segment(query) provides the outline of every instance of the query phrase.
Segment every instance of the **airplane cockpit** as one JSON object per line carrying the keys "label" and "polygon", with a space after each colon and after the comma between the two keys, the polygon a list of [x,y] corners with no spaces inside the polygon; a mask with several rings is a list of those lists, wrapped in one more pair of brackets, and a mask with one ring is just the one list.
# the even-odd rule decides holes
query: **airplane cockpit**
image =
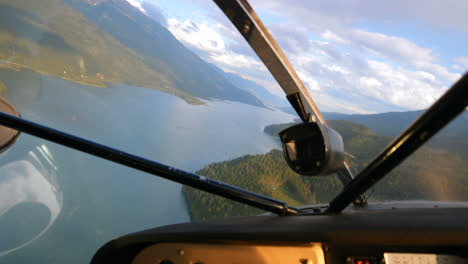
{"label": "airplane cockpit", "polygon": [[[0,33],[0,91],[7,86],[0,101],[0,264],[32,260],[40,252],[47,252],[38,262],[59,262],[75,254],[86,255],[93,264],[112,263],[155,264],[274,263],[306,264],[343,263],[349,264],[468,263],[468,162],[465,153],[468,98],[468,74],[458,74],[452,83],[440,82],[446,89],[423,111],[405,114],[401,118],[415,117],[391,137],[373,133],[392,128],[393,112],[371,123],[370,115],[360,120],[374,126],[370,129],[343,119],[352,117],[320,112],[321,101],[329,95],[311,89],[312,82],[293,67],[288,57],[247,0],[213,0],[217,7],[233,26],[229,34],[237,33],[247,43],[286,96],[291,111],[287,114],[260,100],[260,89],[253,98],[247,90],[238,91],[230,83],[240,85],[256,77],[241,79],[212,64],[198,61],[199,54],[186,50],[166,28],[188,43],[199,45],[186,31],[200,32],[202,27],[186,21],[181,23],[174,18],[156,22],[150,19],[158,10],[147,1],[108,1],[54,0],[59,11],[52,18],[46,8],[35,2],[2,3],[0,23],[7,25]],[[227,148],[237,149],[229,136],[243,134],[242,122],[253,131],[251,137],[282,149],[266,153],[264,149],[255,149],[260,156],[237,157],[241,152],[228,153],[235,159],[226,164],[221,157],[214,162],[179,149],[179,145],[197,150],[202,146],[212,146],[212,156],[221,155],[215,145],[227,142]],[[271,125],[270,120],[253,119],[252,124],[269,125],[262,131],[245,121],[258,110],[260,118],[274,112],[283,124]],[[203,86],[210,75],[215,77],[217,84],[197,93],[180,87]],[[225,114],[243,103],[247,109],[235,120],[227,123]],[[342,38],[329,32],[323,39],[336,41],[344,56],[349,53]],[[69,177],[70,184],[61,184],[62,175],[80,172],[84,177],[81,184],[75,177]],[[420,70],[408,75],[434,83],[433,76]],[[385,84],[361,77],[361,89]],[[131,192],[140,192],[151,199],[144,201],[131,198]],[[122,231],[116,238],[106,225],[119,226]],[[62,244],[74,245],[62,253],[52,248]],[[405,189],[400,183],[407,181],[423,187]],[[132,220],[144,228],[136,230],[124,224]],[[424,190],[429,190],[435,199],[420,199]],[[399,191],[400,199],[388,200],[388,193]],[[57,23],[59,15],[68,13],[69,21]],[[368,64],[378,65],[383,72],[383,59],[376,59]],[[270,25],[278,25],[277,16],[267,16]],[[87,100],[98,106],[81,106],[79,100]],[[177,206],[195,209],[187,213],[176,210]],[[185,56],[186,60],[171,57],[170,51]],[[221,113],[218,117],[208,111],[211,105]],[[152,107],[156,105],[170,111],[157,113]],[[61,113],[60,100],[71,109]],[[132,177],[143,172],[143,180],[139,183]],[[457,151],[455,155],[439,146],[449,146]],[[92,127],[100,127],[102,134],[92,134]],[[151,136],[159,133],[162,140],[153,142]],[[345,75],[346,71],[336,67],[330,70]],[[431,89],[423,85],[423,94],[429,96]],[[84,42],[82,46],[70,44],[75,39]],[[150,222],[155,218],[163,219],[157,226]],[[206,118],[196,118],[194,112],[206,114]],[[352,32],[363,38],[368,35],[356,30]],[[174,193],[183,194],[186,200],[175,198]],[[38,221],[26,216],[33,213],[39,216]],[[130,177],[113,180],[119,173]],[[98,217],[100,212],[109,212],[109,217]],[[200,166],[203,159],[204,168],[197,172],[193,169]],[[67,221],[75,221],[73,229],[68,227]],[[323,40],[316,40],[315,45],[325,45]],[[205,121],[211,116],[217,120],[212,123]],[[369,56],[378,57],[379,53],[370,51]],[[36,88],[26,90],[29,81]],[[101,118],[101,112],[106,112],[110,118]],[[105,187],[90,192],[98,184]],[[86,199],[86,203],[78,204],[77,199]],[[127,144],[122,135],[132,138]],[[256,179],[250,175],[262,171]],[[161,153],[152,155],[159,146]],[[408,163],[414,152],[419,154]],[[182,165],[178,160],[193,162]],[[94,208],[84,211],[85,204]],[[217,28],[229,30],[220,23]],[[28,48],[38,52],[29,55]],[[420,169],[430,162],[432,167]],[[74,235],[82,238],[74,243]]]}

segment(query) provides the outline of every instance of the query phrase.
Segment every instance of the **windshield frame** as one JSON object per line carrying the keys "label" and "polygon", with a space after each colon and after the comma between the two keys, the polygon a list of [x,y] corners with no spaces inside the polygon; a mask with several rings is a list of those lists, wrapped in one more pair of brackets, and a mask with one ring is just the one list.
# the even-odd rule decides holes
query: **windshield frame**
{"label": "windshield frame", "polygon": [[[338,177],[345,187],[330,203],[326,213],[339,213],[351,203],[357,206],[363,206],[368,202],[363,197],[364,192],[370,188],[404,160],[458,115],[464,111],[468,104],[468,72],[443,95],[424,113],[386,148],[367,166],[354,178],[353,170],[345,157],[343,167],[337,171]],[[260,58],[276,80],[285,93],[288,100],[304,123],[315,122],[327,125],[325,120],[305,87],[279,46],[259,18],[247,0],[233,0],[229,1],[213,0],[230,20],[244,38]]]}
{"label": "windshield frame", "polygon": [[355,198],[361,195],[389,173],[392,169],[396,167],[403,161],[466,109],[468,105],[468,73],[467,73],[459,80],[442,96],[411,125],[389,145],[342,190],[331,202],[326,212],[329,213],[338,213],[345,209]]}
{"label": "windshield frame", "polygon": [[[0,124],[7,127],[114,162],[126,166],[221,196],[280,215],[295,215],[305,213],[305,211],[289,206],[284,202],[221,182],[181,170],[75,136],[24,119],[0,112]],[[465,74],[462,78],[395,140],[363,170],[353,179],[352,169],[345,160],[343,169],[337,172],[345,177],[343,181],[345,187],[330,203],[328,209],[313,213],[339,213],[351,203],[362,200],[361,195],[376,183],[452,120],[466,109],[468,102],[468,74]],[[284,90],[289,101],[304,122],[320,122],[326,126],[326,122],[293,68],[281,50],[246,0],[233,0],[229,1],[213,0],[232,22],[262,60]],[[356,204],[365,204],[360,201]]]}

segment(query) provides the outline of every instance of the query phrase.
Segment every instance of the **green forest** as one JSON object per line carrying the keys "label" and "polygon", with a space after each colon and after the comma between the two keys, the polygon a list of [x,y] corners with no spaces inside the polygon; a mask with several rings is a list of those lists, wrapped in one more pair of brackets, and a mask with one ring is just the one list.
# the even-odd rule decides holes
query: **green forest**
{"label": "green forest", "polygon": [[[304,177],[297,174],[290,169],[284,160],[282,151],[278,149],[262,155],[248,155],[229,161],[210,164],[196,173],[201,175],[282,200],[293,206],[327,203],[341,190],[343,186],[335,175],[315,177]],[[425,147],[422,147],[382,180],[368,193],[370,202],[390,200],[468,200],[468,161],[461,158],[458,153]],[[381,150],[391,142],[392,137],[374,134],[370,129],[363,125],[341,120],[332,120],[327,123],[342,135],[348,159],[353,167],[358,171],[365,167]],[[262,211],[233,201],[185,186],[182,190],[186,200],[192,220],[203,220],[213,218],[244,215],[252,215],[262,213]],[[277,137],[278,132],[292,124],[273,125],[265,127],[265,133]],[[278,148],[280,143],[278,137]]]}

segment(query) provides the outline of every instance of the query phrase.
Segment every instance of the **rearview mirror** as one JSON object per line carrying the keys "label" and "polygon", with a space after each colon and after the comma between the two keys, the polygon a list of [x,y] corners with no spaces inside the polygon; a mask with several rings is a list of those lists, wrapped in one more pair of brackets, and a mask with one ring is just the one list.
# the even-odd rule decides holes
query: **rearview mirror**
{"label": "rearview mirror", "polygon": [[344,150],[342,137],[338,132],[327,126],[316,122],[303,123],[287,128],[279,133],[282,143],[284,156],[289,166],[296,172],[302,175],[312,176],[325,175],[332,173],[343,167],[344,159]]}

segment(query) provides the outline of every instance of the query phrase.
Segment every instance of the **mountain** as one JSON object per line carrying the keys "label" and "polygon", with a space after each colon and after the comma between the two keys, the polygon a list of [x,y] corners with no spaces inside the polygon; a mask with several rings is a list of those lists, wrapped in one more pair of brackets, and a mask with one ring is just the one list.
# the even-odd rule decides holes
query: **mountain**
{"label": "mountain", "polygon": [[106,86],[106,82],[124,83],[153,88],[177,95],[193,103],[204,103],[184,92],[176,89],[165,73],[154,70],[144,63],[143,57],[121,43],[88,21],[81,13],[58,0],[32,1],[21,0],[13,1],[0,0],[0,61],[0,68],[19,70],[23,68],[28,68],[38,72],[56,76],[61,78],[94,86]]}
{"label": "mountain", "polygon": [[[356,120],[352,129],[358,130],[363,134],[374,134],[376,130],[382,130],[376,127],[380,124],[389,128],[393,126],[398,128],[390,128],[398,131],[401,127],[402,132],[404,129],[405,122],[409,122],[408,127],[412,121],[408,121],[408,116],[411,118],[415,117],[410,115],[404,116],[401,112],[397,115],[394,113],[387,113],[375,115],[369,115],[370,117],[366,115],[349,115],[337,113],[328,113],[324,112],[323,114],[330,126],[338,131],[340,131],[339,127],[334,127],[338,125],[341,126],[345,123],[338,123],[334,120],[329,119],[336,118],[343,121],[352,122],[345,119]],[[465,112],[438,134],[425,143],[426,147],[442,152],[448,152],[453,154],[460,155],[463,159],[468,160],[468,138],[463,131],[467,129],[467,123],[463,119],[467,119]],[[275,137],[277,137],[280,131],[299,122],[299,121],[294,123],[269,125],[264,128],[264,132]],[[344,141],[348,137],[349,129],[341,129],[342,133],[341,134]],[[395,137],[390,133],[381,133],[381,135],[387,136],[390,140]],[[375,129],[371,129],[366,123],[370,123]],[[383,120],[378,120],[379,116],[384,116]],[[414,114],[412,111],[408,113]]]}
{"label": "mountain", "polygon": [[[365,125],[371,129],[376,134],[392,136],[397,136],[401,133],[426,110],[418,110],[420,111],[394,112],[377,114],[361,115],[357,114],[349,115],[337,113],[323,113],[325,119],[330,120],[334,119],[341,120],[345,120]],[[468,160],[468,111],[465,111],[443,129],[425,144],[426,146],[443,151],[448,151],[453,153],[457,153],[466,160]]]}
{"label": "mountain", "polygon": [[[293,206],[321,203],[327,203],[342,190],[342,185],[335,175],[315,177],[302,177],[291,170],[287,165],[280,150],[274,150],[268,153],[260,155],[248,155],[229,161],[210,164],[196,173],[284,201]],[[366,195],[370,195],[369,201],[402,200],[468,200],[468,161],[461,159],[457,154],[445,153],[430,148],[422,147],[375,185],[372,191]],[[364,125],[341,120],[330,120],[329,125],[335,128],[343,137],[345,148],[352,156],[348,155],[349,161],[354,168],[361,171],[393,138],[389,136],[377,135]],[[221,217],[258,214],[262,211],[226,199],[184,186],[183,191],[192,220],[200,220]],[[289,124],[280,124],[264,129],[270,133],[275,133]]]}
{"label": "mountain", "polygon": [[[344,120],[365,125],[371,129],[374,133],[382,135],[395,136],[400,134],[420,116],[426,111],[424,108],[423,110],[400,112],[391,112],[375,114],[347,114],[332,112],[322,112],[322,114],[326,120]],[[448,137],[465,137],[468,133],[468,111],[461,114],[439,133],[441,135]],[[297,115],[293,108],[289,106],[285,106],[283,107],[277,107],[277,109],[290,114]]]}
{"label": "mountain", "polygon": [[279,107],[284,106],[289,104],[285,96],[281,97],[271,93],[266,89],[262,86],[250,80],[244,78],[234,73],[225,73],[226,77],[236,86],[253,94],[258,98],[260,98],[267,106],[274,107]]}
{"label": "mountain", "polygon": [[291,105],[287,105],[287,106],[276,107],[277,109],[286,113],[291,114],[297,116],[297,114],[294,109],[293,109]]}
{"label": "mountain", "polygon": [[259,106],[263,106],[262,102],[252,94],[236,87],[224,76],[212,70],[208,64],[186,48],[164,27],[146,16],[124,0],[101,0],[97,1],[85,0],[46,0],[42,1],[26,0],[9,1],[0,0],[0,68],[19,70],[28,68],[38,72],[89,85],[104,86],[108,83],[121,83],[157,89],[178,96],[191,103],[204,104],[199,98],[237,101]]}
{"label": "mountain", "polygon": [[[346,120],[358,124],[362,124],[370,128],[371,131],[377,134],[395,137],[400,134],[416,120],[419,116],[423,114],[425,110],[417,110],[419,111],[396,112],[392,112],[376,114],[346,114],[330,112],[322,112],[323,115],[326,120]],[[427,146],[442,151],[449,151],[461,155],[464,159],[468,160],[468,111],[465,111],[427,142]],[[291,107],[279,107],[277,108],[289,114],[297,115]]]}
{"label": "mountain", "polygon": [[164,72],[166,77],[170,79],[177,89],[197,97],[208,99],[216,99],[237,101],[259,106],[263,106],[262,102],[250,93],[236,87],[222,74],[211,69],[210,65],[184,46],[163,26],[154,20],[148,17],[125,0],[65,0],[63,1],[81,12],[90,21],[109,34],[121,43],[142,55],[145,63],[160,72]]}
{"label": "mountain", "polygon": [[[323,114],[326,120],[345,120],[366,125],[375,133],[383,135],[396,136],[403,132],[409,125],[425,112],[425,110],[417,110],[419,111],[396,112],[392,112],[376,114],[350,114],[352,115],[337,113],[325,112]],[[465,111],[445,128],[441,131],[440,135],[451,137],[465,137],[468,133],[468,111]]]}

